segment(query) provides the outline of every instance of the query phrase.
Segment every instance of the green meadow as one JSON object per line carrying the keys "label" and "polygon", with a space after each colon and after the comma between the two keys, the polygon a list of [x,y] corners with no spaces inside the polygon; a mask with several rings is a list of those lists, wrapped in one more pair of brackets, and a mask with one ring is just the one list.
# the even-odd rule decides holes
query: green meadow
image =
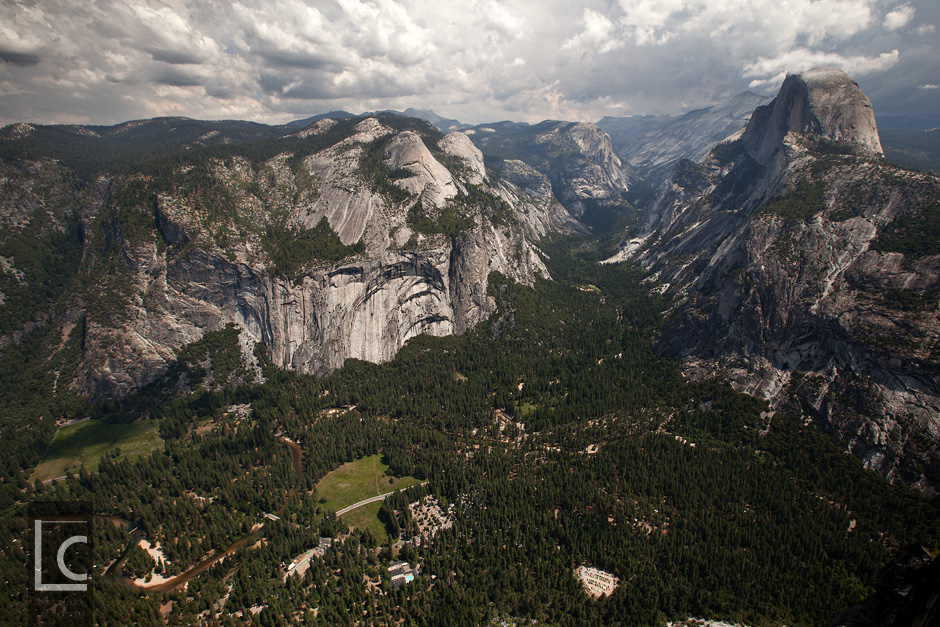
{"label": "green meadow", "polygon": [[361,530],[368,529],[374,538],[380,542],[384,543],[388,537],[385,525],[379,520],[378,513],[383,503],[380,501],[369,503],[346,513],[342,517],[343,521],[351,528]]}
{"label": "green meadow", "polygon": [[[419,484],[420,480],[410,476],[397,478],[387,474],[388,466],[381,461],[381,455],[377,454],[344,464],[326,475],[316,486],[317,493],[325,501],[319,504],[324,511],[336,511],[370,497],[391,492]],[[374,502],[346,513],[343,517],[346,523],[358,529],[369,528],[378,539],[385,536],[384,525],[378,520],[377,514],[382,502]]]}
{"label": "green meadow", "polygon": [[99,421],[86,421],[63,427],[54,438],[44,457],[30,478],[31,482],[37,480],[43,481],[65,475],[77,473],[83,465],[87,471],[96,471],[101,457],[119,448],[118,458],[134,458],[163,448],[163,442],[157,434],[157,422],[140,420],[129,424],[112,424]]}

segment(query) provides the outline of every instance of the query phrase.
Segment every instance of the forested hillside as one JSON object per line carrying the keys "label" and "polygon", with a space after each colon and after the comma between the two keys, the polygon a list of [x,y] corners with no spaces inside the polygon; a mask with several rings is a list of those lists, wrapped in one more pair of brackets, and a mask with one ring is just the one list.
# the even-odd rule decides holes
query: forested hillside
{"label": "forested hillside", "polygon": [[[387,364],[352,361],[322,380],[276,368],[258,351],[263,382],[240,369],[236,328],[215,332],[181,352],[179,366],[136,395],[67,410],[103,421],[157,420],[164,449],[129,462],[117,450],[96,468],[50,485],[31,485],[5,505],[1,568],[13,594],[4,598],[0,622],[18,624],[23,615],[28,571],[23,542],[22,504],[38,499],[91,499],[99,516],[95,541],[94,605],[100,625],[214,625],[353,624],[476,625],[513,621],[550,625],[652,625],[696,615],[760,625],[819,625],[868,596],[878,571],[899,548],[912,544],[940,550],[940,508],[936,500],[876,476],[798,416],[769,412],[765,403],[735,392],[720,379],[690,383],[672,361],[655,355],[651,345],[669,303],[652,295],[645,273],[630,264],[598,265],[608,251],[580,237],[542,240],[543,259],[555,280],[525,287],[494,273],[487,288],[498,306],[490,319],[459,337],[415,337]],[[324,509],[315,485],[340,464],[381,452],[394,476],[412,476],[429,482],[386,501],[406,544],[392,548],[396,538],[353,529]],[[414,546],[407,503],[433,493],[453,514],[453,526]],[[612,596],[596,600],[584,593],[573,572],[582,563],[605,569],[621,580]],[[233,552],[179,588],[141,590],[145,576],[174,577],[232,544]],[[322,537],[333,537],[333,549],[313,559],[303,577],[286,576],[286,565]],[[389,586],[388,569],[392,555],[421,566],[421,574],[399,590]],[[110,567],[140,537],[163,548],[161,564],[136,548]],[[179,384],[187,380],[205,383],[192,389]]]}
{"label": "forested hillside", "polygon": [[936,174],[940,173],[940,130],[934,128],[923,130],[891,129],[879,131],[887,159],[902,166],[917,169]]}

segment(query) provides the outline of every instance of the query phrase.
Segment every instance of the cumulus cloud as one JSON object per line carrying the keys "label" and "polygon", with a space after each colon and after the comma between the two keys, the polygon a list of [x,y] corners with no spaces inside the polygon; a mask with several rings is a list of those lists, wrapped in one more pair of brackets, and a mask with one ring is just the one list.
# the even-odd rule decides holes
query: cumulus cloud
{"label": "cumulus cloud", "polygon": [[886,14],[883,24],[885,28],[892,31],[897,30],[908,24],[914,16],[914,9],[908,5],[904,5]]}
{"label": "cumulus cloud", "polygon": [[894,66],[899,61],[899,51],[895,50],[873,57],[863,56],[845,56],[835,53],[825,53],[802,48],[789,51],[769,59],[761,58],[745,67],[743,73],[745,77],[755,76],[771,78],[759,78],[751,81],[749,87],[754,88],[768,85],[779,86],[788,71],[796,69],[809,69],[814,67],[827,66],[837,67],[854,76],[861,76],[876,72],[882,72]]}
{"label": "cumulus cloud", "polygon": [[668,112],[710,104],[748,88],[770,93],[786,73],[821,64],[838,66],[865,80],[862,86],[883,98],[930,104],[934,91],[919,87],[940,84],[935,61],[940,51],[933,29],[940,16],[934,0],[621,0],[588,0],[575,6],[558,0],[470,0],[459,4],[432,0],[238,0],[228,5],[200,0],[25,0],[0,4],[0,123],[22,120],[108,123],[155,115],[183,115],[206,118],[237,117],[273,123],[335,109],[358,111],[415,106],[470,122],[515,119],[565,118],[595,120],[604,115]]}
{"label": "cumulus cloud", "polygon": [[795,45],[798,41],[813,45],[826,41],[846,39],[868,28],[873,20],[873,0],[795,0],[785,3],[768,0],[619,0],[619,10],[608,16],[585,8],[583,20],[584,31],[565,45],[617,42],[621,46],[628,40],[639,46],[663,45],[677,38],[692,35],[709,35],[716,38],[732,36],[738,39],[733,44],[752,44],[758,39],[771,46]]}
{"label": "cumulus cloud", "polygon": [[600,53],[609,52],[623,46],[624,42],[614,38],[613,33],[615,27],[612,21],[604,15],[590,9],[585,9],[583,15],[584,31],[566,40],[563,45],[563,49],[574,49],[586,46],[597,48]]}
{"label": "cumulus cloud", "polygon": [[44,26],[41,11],[27,9],[20,11],[16,22],[9,20],[0,20],[0,58],[4,63],[21,66],[32,66],[38,64],[41,59],[41,53],[51,35],[48,29]]}

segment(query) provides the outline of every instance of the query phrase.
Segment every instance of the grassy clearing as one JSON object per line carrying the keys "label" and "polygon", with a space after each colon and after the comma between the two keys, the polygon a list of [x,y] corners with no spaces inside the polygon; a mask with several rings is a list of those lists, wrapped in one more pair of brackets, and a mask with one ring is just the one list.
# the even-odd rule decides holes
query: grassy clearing
{"label": "grassy clearing", "polygon": [[533,412],[537,407],[537,406],[528,401],[521,404],[517,405],[516,412],[516,417],[522,418]]}
{"label": "grassy clearing", "polygon": [[344,514],[342,518],[347,525],[358,530],[369,529],[375,539],[383,543],[387,542],[388,535],[384,524],[379,520],[378,515],[379,510],[382,506],[382,502],[373,502]]}
{"label": "grassy clearing", "polygon": [[87,471],[96,471],[102,456],[119,447],[120,451],[118,458],[132,458],[148,454],[163,447],[163,442],[157,434],[157,422],[140,420],[130,424],[111,424],[98,421],[87,421],[67,426],[60,430],[30,479],[31,483],[37,479],[43,481],[62,476],[67,473],[77,473],[83,465]]}
{"label": "grassy clearing", "polygon": [[[382,463],[380,455],[373,455],[343,465],[327,474],[316,486],[317,492],[321,498],[327,499],[319,505],[325,511],[336,511],[360,501],[379,494],[384,494],[419,484],[420,480],[410,476],[398,478],[387,475],[388,466]],[[347,513],[343,518],[349,525],[360,529],[368,527],[376,537],[385,537],[384,525],[376,517],[382,502],[375,502]]]}

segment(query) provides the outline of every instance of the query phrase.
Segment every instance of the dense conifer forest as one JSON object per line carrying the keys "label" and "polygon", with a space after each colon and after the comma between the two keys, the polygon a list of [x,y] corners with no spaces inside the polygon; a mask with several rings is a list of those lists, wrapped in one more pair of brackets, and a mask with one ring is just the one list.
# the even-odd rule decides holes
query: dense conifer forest
{"label": "dense conifer forest", "polygon": [[[696,615],[760,625],[820,625],[869,595],[876,574],[898,548],[911,544],[940,549],[939,502],[867,471],[802,416],[771,413],[763,402],[735,392],[722,380],[689,382],[675,364],[654,354],[651,343],[669,308],[636,266],[597,264],[605,251],[589,240],[556,238],[540,245],[554,280],[524,287],[493,273],[488,284],[498,308],[488,321],[459,337],[412,339],[392,362],[378,365],[353,360],[323,380],[275,369],[262,358],[262,384],[240,364],[235,326],[210,334],[180,352],[178,366],[134,396],[90,405],[79,399],[51,402],[40,393],[10,391],[30,372],[4,362],[4,408],[33,430],[11,441],[34,443],[4,468],[1,566],[9,595],[0,599],[0,624],[23,624],[29,571],[23,507],[35,500],[89,500],[96,511],[94,607],[100,625],[284,625],[480,625],[503,619],[548,625],[652,625]],[[415,527],[407,505],[430,493],[452,512],[454,525],[421,542],[392,547],[398,536],[353,529],[322,506],[316,483],[339,465],[379,452],[395,476],[414,476],[428,483],[388,498],[380,513],[388,529],[412,541]],[[23,478],[54,431],[50,418],[63,415],[120,423],[146,418],[158,421],[163,450],[131,460],[105,455],[97,469],[47,484],[27,484]],[[138,590],[124,578],[178,574],[231,545],[234,551],[180,588],[159,592]],[[621,582],[610,598],[590,598],[573,575],[582,563],[612,572]],[[334,546],[300,577],[285,576],[286,565],[323,536],[334,538]],[[389,585],[388,566],[393,555],[422,567],[418,578],[397,590]],[[135,545],[141,537],[160,545],[167,560],[159,564]],[[302,462],[292,460],[291,442],[303,449]]]}

